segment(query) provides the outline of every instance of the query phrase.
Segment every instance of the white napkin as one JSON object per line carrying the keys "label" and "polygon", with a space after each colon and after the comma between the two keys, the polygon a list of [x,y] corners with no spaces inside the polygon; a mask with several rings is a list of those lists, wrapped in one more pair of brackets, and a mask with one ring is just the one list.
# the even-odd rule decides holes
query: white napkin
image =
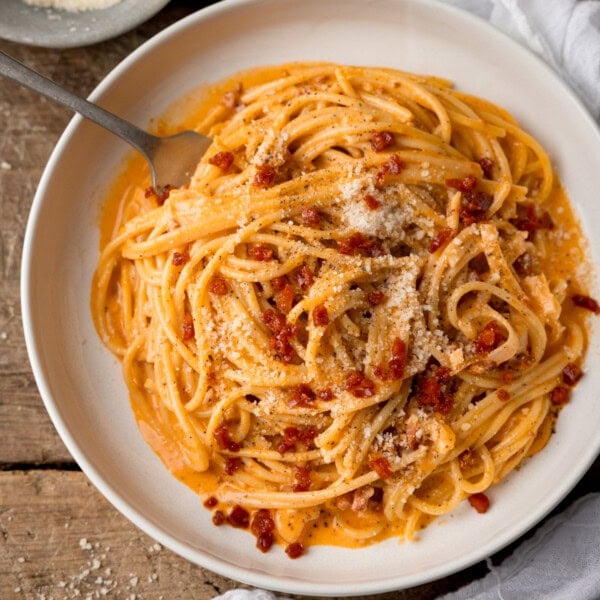
{"label": "white napkin", "polygon": [[487,20],[500,29],[538,54],[560,74],[579,96],[596,119],[600,119],[600,0],[442,0],[447,3],[467,10]]}
{"label": "white napkin", "polygon": [[[594,493],[579,499],[562,513],[550,519],[528,540],[524,542],[498,568],[488,559],[489,573],[484,577],[452,593],[442,596],[438,600],[567,600],[600,600],[600,494]],[[600,0],[442,0],[447,3],[467,10],[485,19],[518,41],[529,47],[551,65],[575,91],[596,119],[600,121]],[[237,589],[228,591],[212,600],[289,600],[264,590]]]}
{"label": "white napkin", "polygon": [[531,600],[598,600],[600,596],[600,493],[593,493],[580,498],[564,511],[550,519],[537,530],[533,537],[523,543],[498,567],[494,567],[488,558],[488,566],[490,571],[486,576],[452,593],[442,596],[437,600],[520,600],[524,598]]}

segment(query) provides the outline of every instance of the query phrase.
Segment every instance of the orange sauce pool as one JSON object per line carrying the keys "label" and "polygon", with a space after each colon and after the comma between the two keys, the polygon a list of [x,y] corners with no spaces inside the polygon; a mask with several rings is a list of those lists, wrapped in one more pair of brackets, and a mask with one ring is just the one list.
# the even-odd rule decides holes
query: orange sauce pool
{"label": "orange sauce pool", "polygon": [[[175,103],[163,116],[151,123],[151,129],[162,136],[186,129],[196,129],[212,111],[217,110],[224,93],[240,83],[245,87],[261,83],[284,71],[281,67],[259,69],[234,76],[214,86],[203,86]],[[155,414],[161,414],[162,418],[171,419],[170,425],[175,425],[175,420],[157,407],[141,406],[132,399],[131,404],[140,431],[145,440],[173,475],[180,481],[204,498],[208,497],[218,488],[217,476],[210,472],[200,473],[191,468],[185,461],[170,437],[177,428],[171,426],[167,436],[165,426]],[[561,223],[561,229],[570,234],[556,238],[552,253],[561,260],[550,260],[543,266],[548,279],[563,280],[570,284],[575,279],[586,281],[582,276],[573,277],[587,261],[586,249],[582,243],[583,237],[580,226],[564,190],[555,178],[553,190],[544,207],[555,223]],[[124,208],[136,193],[147,188],[150,184],[149,170],[144,158],[138,154],[133,154],[126,159],[121,172],[116,178],[102,207],[99,220],[100,246],[104,247],[111,239],[119,228]],[[378,534],[365,540],[360,540],[345,534],[343,528],[334,525],[332,518],[326,511],[322,511],[320,517],[312,522],[305,536],[313,544],[323,544],[357,548],[363,547],[397,534],[393,527],[387,526]],[[585,332],[585,311],[576,310],[568,299],[564,304],[562,313],[566,319],[578,322]],[[553,419],[541,427],[539,439],[532,448],[534,452],[541,450],[552,433]],[[349,514],[346,524],[350,526],[359,524],[360,517]],[[420,527],[425,527],[434,517],[422,519]],[[302,523],[290,523],[291,528],[298,527]],[[585,293],[585,290],[574,289],[571,291]]]}

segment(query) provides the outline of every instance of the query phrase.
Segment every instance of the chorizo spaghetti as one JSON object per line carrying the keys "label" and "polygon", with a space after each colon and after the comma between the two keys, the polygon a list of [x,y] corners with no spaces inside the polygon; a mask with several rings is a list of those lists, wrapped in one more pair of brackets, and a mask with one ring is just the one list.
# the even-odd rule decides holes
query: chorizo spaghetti
{"label": "chorizo spaghetti", "polygon": [[187,188],[151,190],[146,171],[127,170],[106,212],[108,225],[92,290],[92,311],[101,339],[120,360],[141,431],[172,471],[200,493],[215,522],[250,528],[263,552],[278,541],[294,559],[312,542],[365,545],[392,535],[408,540],[435,516],[447,513],[467,498],[480,513],[489,509],[488,489],[547,443],[557,414],[581,376],[586,343],[585,314],[600,308],[586,293],[582,235],[544,149],[504,109],[456,90],[446,80],[388,69],[301,63],[253,70],[212,88],[193,126],[214,139]]}

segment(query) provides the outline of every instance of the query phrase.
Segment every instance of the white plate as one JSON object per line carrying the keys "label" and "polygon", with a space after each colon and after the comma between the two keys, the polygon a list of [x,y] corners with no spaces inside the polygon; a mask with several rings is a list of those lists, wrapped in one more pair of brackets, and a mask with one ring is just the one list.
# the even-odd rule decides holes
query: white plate
{"label": "white plate", "polygon": [[[278,547],[265,555],[255,550],[253,536],[231,528],[215,528],[195,494],[170,476],[138,433],[117,362],[100,343],[93,328],[89,307],[90,282],[98,255],[98,208],[126,150],[122,142],[77,117],[67,128],[48,165],[35,198],[25,240],[22,282],[23,317],[28,348],[37,383],[52,419],[64,442],[90,479],[113,504],[144,531],[187,559],[233,579],[289,593],[341,596],[382,592],[416,585],[450,574],[486,557],[518,537],[551,510],[579,480],[599,452],[600,409],[596,390],[600,388],[600,341],[596,327],[587,361],[586,375],[559,419],[557,430],[546,449],[491,492],[494,507],[483,517],[466,506],[432,524],[415,544],[399,545],[394,539],[362,551],[315,546],[300,560],[290,561]],[[462,89],[480,95],[507,107],[548,149],[589,232],[600,232],[600,205],[595,201],[600,184],[600,136],[593,121],[566,86],[534,56],[480,20],[448,6],[425,0],[231,0],[212,6],[177,23],[141,47],[114,70],[92,95],[96,101],[143,126],[187,91],[246,67],[296,60],[323,59],[353,64],[390,66],[449,77]],[[591,249],[596,265],[600,256],[600,238],[597,234]]]}
{"label": "white plate", "polygon": [[75,12],[28,5],[21,0],[0,0],[0,38],[29,45],[45,47],[68,48],[88,45],[112,38],[132,29],[151,17],[167,4],[169,0],[122,0],[117,4],[106,9]]}

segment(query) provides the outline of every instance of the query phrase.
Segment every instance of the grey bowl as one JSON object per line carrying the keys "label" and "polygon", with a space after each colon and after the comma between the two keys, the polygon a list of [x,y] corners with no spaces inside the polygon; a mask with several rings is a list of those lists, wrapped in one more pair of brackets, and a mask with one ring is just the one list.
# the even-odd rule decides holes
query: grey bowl
{"label": "grey bowl", "polygon": [[21,0],[0,0],[0,38],[29,45],[53,48],[66,48],[84,46],[115,37],[130,30],[151,17],[167,4],[169,0],[123,0],[110,8],[75,12],[27,5]]}

